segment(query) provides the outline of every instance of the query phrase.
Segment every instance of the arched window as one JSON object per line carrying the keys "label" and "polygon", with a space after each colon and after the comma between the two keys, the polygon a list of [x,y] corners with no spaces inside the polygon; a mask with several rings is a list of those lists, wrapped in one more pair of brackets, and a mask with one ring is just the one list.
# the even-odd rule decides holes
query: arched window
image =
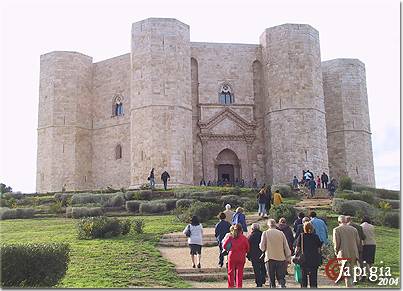
{"label": "arched window", "polygon": [[119,94],[120,95],[116,95],[113,101],[112,114],[112,116],[122,116],[123,114],[123,97]]}
{"label": "arched window", "polygon": [[219,103],[221,104],[228,105],[233,103],[234,101],[234,96],[231,88],[230,85],[225,83],[221,86],[219,94]]}
{"label": "arched window", "polygon": [[119,144],[118,144],[115,149],[115,157],[116,161],[117,159],[121,159],[122,157],[122,146]]}

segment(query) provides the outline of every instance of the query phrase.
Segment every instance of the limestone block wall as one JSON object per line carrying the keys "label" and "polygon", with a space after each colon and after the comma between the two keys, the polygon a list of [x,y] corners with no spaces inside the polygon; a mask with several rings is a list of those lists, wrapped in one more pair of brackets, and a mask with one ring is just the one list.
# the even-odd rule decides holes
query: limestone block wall
{"label": "limestone block wall", "polygon": [[92,189],[92,167],[91,163],[92,149],[90,137],[91,133],[91,108],[92,68],[92,58],[76,52],[52,52],[41,56],[40,65],[40,81],[39,104],[38,133],[37,176],[37,192],[60,191],[64,185],[67,190]]}
{"label": "limestone block wall", "polygon": [[300,176],[303,169],[308,169],[317,174],[328,170],[326,128],[320,54],[319,35],[317,31],[309,25],[299,24],[286,24],[266,29],[260,39],[262,49],[266,91],[265,118],[267,166],[268,179],[274,183],[289,182],[294,175]]}
{"label": "limestone block wall", "polygon": [[[96,189],[103,188],[110,186],[114,188],[130,187],[130,113],[130,69],[131,65],[130,54],[126,54],[99,62],[94,64],[93,90],[93,102],[92,106],[93,118],[92,143],[93,147],[92,166],[94,185]],[[112,113],[115,99],[118,94],[122,98],[123,108],[123,116],[114,116]],[[116,159],[116,148],[119,144],[122,149],[122,159]]]}
{"label": "limestone block wall", "polygon": [[131,96],[131,185],[135,186],[146,182],[150,169],[154,166],[157,179],[163,170],[167,170],[171,176],[171,184],[193,184],[193,151],[191,83],[189,26],[173,19],[150,18],[133,24],[132,29]]}
{"label": "limestone block wall", "polygon": [[375,186],[373,158],[367,93],[366,86],[365,66],[362,62],[356,59],[337,59],[327,61],[322,63],[324,93],[325,98],[329,159],[330,174],[337,178],[343,175],[348,175],[356,182],[364,185]]}

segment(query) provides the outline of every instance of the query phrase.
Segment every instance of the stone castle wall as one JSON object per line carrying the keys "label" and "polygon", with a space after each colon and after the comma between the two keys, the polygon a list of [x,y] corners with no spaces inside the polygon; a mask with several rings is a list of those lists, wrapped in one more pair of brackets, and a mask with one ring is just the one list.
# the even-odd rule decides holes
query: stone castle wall
{"label": "stone castle wall", "polygon": [[[374,174],[364,64],[355,60],[335,60],[321,63],[318,31],[308,25],[286,24],[266,29],[260,38],[260,44],[229,44],[190,42],[189,26],[174,19],[151,18],[132,24],[132,52],[93,64],[91,57],[72,52],[54,52],[41,56],[41,69],[39,103],[37,192],[60,191],[63,186],[68,190],[135,187],[146,182],[151,168],[155,168],[157,184],[162,170],[168,170],[173,184],[198,184],[203,177],[207,181],[216,179],[221,166],[230,163],[234,165],[234,177],[250,181],[254,178],[261,182],[288,183],[295,174],[299,179],[303,169],[310,169],[316,174],[330,170],[331,176],[350,175],[355,181],[374,186]],[[235,102],[229,105],[219,104],[219,92],[224,84],[230,86]],[[114,116],[113,108],[116,96],[123,100],[123,116]],[[117,159],[116,150],[118,146],[122,148],[122,157]]]}

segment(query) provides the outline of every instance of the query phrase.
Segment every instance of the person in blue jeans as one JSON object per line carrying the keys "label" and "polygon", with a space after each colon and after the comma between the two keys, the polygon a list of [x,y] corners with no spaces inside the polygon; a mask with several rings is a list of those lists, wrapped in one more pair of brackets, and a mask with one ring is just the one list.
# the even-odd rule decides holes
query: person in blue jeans
{"label": "person in blue jeans", "polygon": [[238,207],[235,212],[232,219],[232,225],[236,224],[240,224],[244,233],[247,233],[246,217],[245,216],[243,213],[244,211],[242,207]]}
{"label": "person in blue jeans", "polygon": [[222,242],[227,233],[229,233],[231,225],[227,220],[226,222],[226,217],[225,213],[221,212],[220,212],[218,216],[220,220],[215,226],[215,236],[217,240],[219,248],[219,264],[218,264],[220,268],[223,267],[224,261],[224,255],[222,246]]}
{"label": "person in blue jeans", "polygon": [[262,187],[257,196],[258,208],[258,215],[264,217],[266,214],[266,205],[268,201],[267,191],[267,187],[265,186],[263,187]]}
{"label": "person in blue jeans", "polygon": [[309,179],[308,186],[310,190],[310,198],[313,198],[314,194],[315,196],[316,183],[314,179],[311,179],[310,181]]}

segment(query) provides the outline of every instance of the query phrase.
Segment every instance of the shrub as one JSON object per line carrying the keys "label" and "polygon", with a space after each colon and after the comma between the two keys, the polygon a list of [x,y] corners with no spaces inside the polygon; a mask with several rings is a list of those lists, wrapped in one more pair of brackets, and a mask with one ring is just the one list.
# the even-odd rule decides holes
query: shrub
{"label": "shrub", "polygon": [[176,208],[189,208],[194,201],[193,199],[180,199],[176,201]]}
{"label": "shrub", "polygon": [[225,195],[220,198],[221,204],[223,206],[227,205],[225,204],[230,204],[233,209],[235,209],[235,208],[243,205],[241,198],[241,197],[234,195]]}
{"label": "shrub", "polygon": [[[85,193],[81,193],[79,194],[74,194],[72,197],[71,201],[72,205],[94,204],[100,204],[107,207],[114,206],[123,206],[124,202],[123,198],[125,194],[121,193],[115,193],[99,194]],[[122,203],[119,205],[113,205],[113,203]],[[122,198],[117,198],[116,196],[120,196]]]}
{"label": "shrub", "polygon": [[141,203],[139,209],[139,213],[144,214],[150,214],[157,213],[161,213],[166,211],[166,205],[165,203],[155,202],[143,202],[145,203]]}
{"label": "shrub", "polygon": [[248,201],[243,203],[245,210],[250,211],[257,211],[258,207],[258,204],[256,199],[248,199]]}
{"label": "shrub", "polygon": [[124,195],[124,199],[127,200],[132,200],[134,199],[133,196],[135,192],[131,191],[127,192],[125,192]]}
{"label": "shrub", "polygon": [[367,191],[359,192],[355,192],[345,191],[343,192],[337,192],[336,196],[337,198],[341,198],[349,200],[359,200],[364,201],[370,204],[373,204],[375,200],[374,197],[374,193],[372,193]]}
{"label": "shrub", "polygon": [[383,219],[383,224],[386,226],[394,228],[399,228],[400,224],[400,213],[398,212],[388,212],[390,213],[386,213]]}
{"label": "shrub", "polygon": [[55,194],[54,195],[54,199],[62,203],[62,206],[66,207],[70,204],[72,199],[72,195],[71,194],[61,193],[57,193]]}
{"label": "shrub", "polygon": [[220,212],[221,208],[220,204],[216,204],[209,202],[195,202],[188,210],[189,215],[190,213],[190,219],[192,215],[198,216],[198,217],[202,223],[203,222],[207,221],[218,214]]}
{"label": "shrub", "polygon": [[122,235],[125,235],[129,233],[131,228],[131,221],[128,219],[121,221],[122,233]]}
{"label": "shrub", "polygon": [[107,238],[120,235],[121,234],[127,234],[130,230],[130,221],[120,221],[116,218],[110,218],[103,216],[98,217],[90,217],[81,219],[77,224],[77,230],[78,238],[81,239]]}
{"label": "shrub", "polygon": [[6,208],[0,208],[0,218],[1,220],[10,219],[26,219],[33,218],[35,214],[35,210],[31,208],[18,208],[14,209]]}
{"label": "shrub", "polygon": [[352,190],[352,179],[350,177],[346,176],[342,176],[340,179],[339,184],[339,189],[342,190],[346,189],[348,190]]}
{"label": "shrub", "polygon": [[137,213],[139,212],[139,208],[141,203],[143,203],[143,201],[129,200],[131,201],[126,201],[126,209],[128,212]]}
{"label": "shrub", "polygon": [[151,200],[152,196],[152,192],[151,191],[147,191],[141,190],[143,191],[138,191],[133,193],[132,198],[132,199],[137,200]]}
{"label": "shrub", "polygon": [[102,208],[98,207],[88,208],[90,207],[67,207],[66,210],[66,216],[69,217],[75,218],[88,217],[102,216],[103,215],[103,211]]}
{"label": "shrub", "polygon": [[385,199],[400,200],[400,192],[398,191],[392,190],[380,189],[376,189],[376,196],[380,198]]}
{"label": "shrub", "polygon": [[2,195],[3,198],[8,199],[12,198],[15,199],[22,199],[24,198],[24,194],[23,194],[19,192],[7,192]]}
{"label": "shrub", "polygon": [[287,221],[287,223],[291,223],[295,220],[297,216],[297,212],[293,206],[285,204],[280,204],[280,205],[272,207],[269,212],[270,217],[271,217],[277,221],[282,217],[284,217]]}
{"label": "shrub", "polygon": [[40,244],[22,244],[2,245],[0,248],[2,262],[1,267],[1,281],[2,287],[19,287],[23,288],[30,287],[50,287],[56,285],[64,276],[67,270],[69,259],[69,245],[60,243],[45,243]]}
{"label": "shrub", "polygon": [[143,233],[144,231],[145,222],[144,219],[134,219],[133,222],[135,232],[139,234]]}
{"label": "shrub", "polygon": [[341,205],[339,211],[340,214],[354,216],[360,217],[367,216],[371,218],[375,217],[376,211],[375,213],[375,208],[366,202],[365,201],[357,200],[345,200]]}
{"label": "shrub", "polygon": [[122,207],[125,203],[125,198],[124,200],[123,195],[115,195],[107,201],[104,205],[104,206],[109,207]]}
{"label": "shrub", "polygon": [[332,201],[332,210],[336,212],[336,213],[340,213],[341,209],[341,205],[346,201],[346,199],[340,198],[334,198]]}
{"label": "shrub", "polygon": [[291,197],[295,196],[294,192],[293,192],[291,187],[289,185],[283,184],[278,184],[276,185],[272,185],[271,190],[273,194],[276,190],[280,190],[279,191],[283,198],[284,197]]}
{"label": "shrub", "polygon": [[61,201],[55,201],[51,206],[50,204],[49,210],[51,213],[58,214],[63,212],[63,206]]}
{"label": "shrub", "polygon": [[395,209],[400,209],[400,200],[396,200],[386,199],[375,198],[375,205],[376,205],[380,208],[382,208],[381,204],[386,203],[391,207],[388,208]]}

